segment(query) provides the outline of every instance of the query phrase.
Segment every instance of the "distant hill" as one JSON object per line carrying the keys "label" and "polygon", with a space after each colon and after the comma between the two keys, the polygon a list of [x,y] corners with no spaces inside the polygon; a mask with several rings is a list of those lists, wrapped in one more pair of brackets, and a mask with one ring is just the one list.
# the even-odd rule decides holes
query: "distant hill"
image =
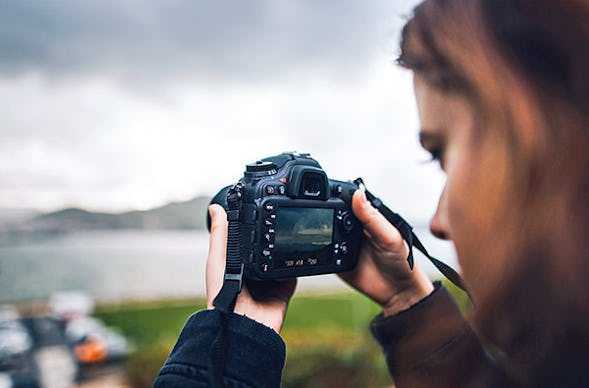
{"label": "distant hill", "polygon": [[59,233],[86,230],[137,229],[206,229],[206,210],[210,201],[210,197],[197,197],[188,201],[182,202],[174,202],[153,209],[142,211],[131,211],[120,213],[93,212],[78,208],[69,208],[35,216],[27,220],[0,226],[0,235],[17,235],[33,233]]}

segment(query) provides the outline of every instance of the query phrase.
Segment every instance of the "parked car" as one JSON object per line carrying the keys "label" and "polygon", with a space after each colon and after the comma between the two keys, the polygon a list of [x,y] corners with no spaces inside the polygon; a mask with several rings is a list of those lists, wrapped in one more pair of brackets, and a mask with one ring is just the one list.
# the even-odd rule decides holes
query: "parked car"
{"label": "parked car", "polygon": [[104,323],[96,318],[87,316],[72,319],[65,325],[65,332],[66,338],[71,345],[75,356],[78,362],[82,364],[91,364],[119,360],[127,356],[131,350],[131,346],[126,338],[112,329],[104,325]]}
{"label": "parked car", "polygon": [[57,319],[64,322],[81,317],[89,316],[94,312],[95,303],[93,299],[86,293],[78,291],[61,291],[51,295],[48,302],[48,306],[53,316]]}
{"label": "parked car", "polygon": [[11,360],[21,358],[27,354],[32,348],[32,340],[26,328],[20,321],[20,317],[16,309],[11,306],[0,306],[0,368],[6,364],[10,364]]}
{"label": "parked car", "polygon": [[18,312],[13,306],[3,305],[0,308],[0,388],[32,387],[36,387],[40,386],[38,369],[34,361],[33,354],[33,341],[28,330],[21,320]]}

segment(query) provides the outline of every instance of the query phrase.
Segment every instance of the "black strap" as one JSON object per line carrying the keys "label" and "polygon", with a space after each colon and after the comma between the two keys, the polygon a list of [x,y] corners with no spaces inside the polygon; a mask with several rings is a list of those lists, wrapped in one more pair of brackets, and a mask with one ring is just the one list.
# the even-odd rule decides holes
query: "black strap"
{"label": "black strap", "polygon": [[209,378],[209,387],[222,388],[224,387],[223,380],[223,373],[226,354],[226,346],[225,342],[227,321],[228,314],[221,312],[216,316],[218,331],[212,343],[208,362]]}
{"label": "black strap", "polygon": [[241,236],[239,220],[240,220],[241,202],[243,184],[238,183],[229,190],[227,197],[228,211],[227,209],[228,231],[226,261],[224,280],[223,285],[219,293],[213,301],[213,305],[219,310],[226,313],[233,312],[237,296],[241,291],[244,266],[240,256],[241,250]]}
{"label": "black strap", "polygon": [[367,190],[366,191],[364,183],[361,178],[357,178],[354,183],[363,188],[367,198],[374,207],[394,226],[398,229],[402,237],[407,243],[409,247],[409,254],[407,258],[408,264],[412,270],[414,266],[414,260],[412,247],[416,248],[425,255],[438,270],[449,280],[458,287],[463,290],[468,294],[466,287],[463,280],[455,270],[446,264],[430,255],[413,231],[412,226],[398,214],[394,212],[384,205],[382,201]]}
{"label": "black strap", "polygon": [[219,293],[212,303],[219,312],[219,330],[212,344],[211,353],[209,359],[209,385],[212,387],[221,388],[224,386],[223,381],[223,372],[226,355],[226,347],[225,340],[228,315],[234,311],[237,296],[241,292],[244,266],[240,257],[241,247],[241,237],[239,221],[240,217],[242,191],[243,185],[239,183],[230,188],[227,197],[228,210],[227,208],[228,232],[225,273],[223,285]]}

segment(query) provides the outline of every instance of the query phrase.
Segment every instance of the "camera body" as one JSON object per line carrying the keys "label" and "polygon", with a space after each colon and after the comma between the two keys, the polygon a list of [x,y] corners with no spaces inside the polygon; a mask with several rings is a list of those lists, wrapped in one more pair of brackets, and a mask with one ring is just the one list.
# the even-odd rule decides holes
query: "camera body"
{"label": "camera body", "polygon": [[[244,175],[239,181],[242,185],[242,201],[239,220],[241,240],[240,255],[247,277],[261,280],[287,278],[350,271],[357,265],[362,235],[362,226],[351,211],[352,196],[358,186],[353,183],[329,179],[317,161],[308,154],[284,153],[246,165]],[[227,194],[232,186],[223,188],[210,202],[217,203],[227,209]],[[210,217],[207,223],[210,229]]]}

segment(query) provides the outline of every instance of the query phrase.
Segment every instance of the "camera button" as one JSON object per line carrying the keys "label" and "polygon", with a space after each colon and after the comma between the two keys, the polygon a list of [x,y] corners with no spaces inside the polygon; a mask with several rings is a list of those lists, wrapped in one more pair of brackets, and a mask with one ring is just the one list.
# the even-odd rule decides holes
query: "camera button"
{"label": "camera button", "polygon": [[266,186],[265,190],[268,195],[273,195],[275,192],[275,187],[273,186]]}
{"label": "camera button", "polygon": [[338,218],[343,229],[345,233],[351,233],[354,228],[354,221],[353,217],[350,212],[345,211],[340,214],[338,214]]}
{"label": "camera button", "polygon": [[267,248],[266,248],[262,250],[262,255],[265,257],[269,257],[271,254],[271,250]]}
{"label": "camera button", "polygon": [[339,266],[342,264],[342,260],[340,259],[336,259],[335,264]]}
{"label": "camera button", "polygon": [[348,253],[348,249],[346,244],[344,243],[342,243],[340,247],[341,253],[345,255]]}
{"label": "camera button", "polygon": [[274,234],[272,233],[265,233],[264,236],[264,240],[269,243],[273,243],[274,239]]}
{"label": "camera button", "polygon": [[274,206],[273,203],[269,202],[267,202],[264,206],[265,210],[269,212],[273,211],[274,210]]}
{"label": "camera button", "polygon": [[285,195],[286,191],[286,187],[282,185],[280,186],[278,186],[278,193],[281,195]]}
{"label": "camera button", "polygon": [[266,218],[264,222],[265,222],[265,226],[268,227],[273,226],[274,222],[274,219],[272,218]]}

